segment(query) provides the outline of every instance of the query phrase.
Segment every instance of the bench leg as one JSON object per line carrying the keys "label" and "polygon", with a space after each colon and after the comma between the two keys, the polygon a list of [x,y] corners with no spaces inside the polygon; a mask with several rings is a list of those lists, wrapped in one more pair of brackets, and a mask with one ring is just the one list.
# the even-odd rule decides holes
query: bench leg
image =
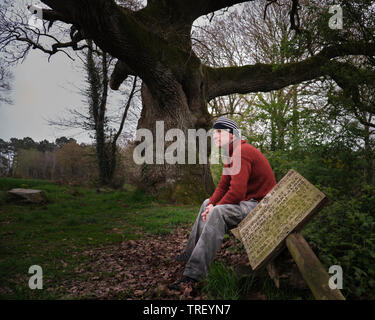
{"label": "bench leg", "polygon": [[331,289],[329,286],[329,275],[306,241],[300,233],[291,233],[286,239],[286,245],[298,267],[304,279],[311,290],[314,296],[318,300],[346,300],[339,289]]}

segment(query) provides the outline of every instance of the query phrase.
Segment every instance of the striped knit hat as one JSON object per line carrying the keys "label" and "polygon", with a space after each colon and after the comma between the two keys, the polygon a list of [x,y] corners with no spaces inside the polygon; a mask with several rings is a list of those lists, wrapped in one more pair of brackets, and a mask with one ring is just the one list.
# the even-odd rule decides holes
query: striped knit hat
{"label": "striped knit hat", "polygon": [[213,129],[229,129],[229,131],[237,137],[240,137],[239,127],[237,123],[234,121],[224,116],[221,116],[214,122]]}

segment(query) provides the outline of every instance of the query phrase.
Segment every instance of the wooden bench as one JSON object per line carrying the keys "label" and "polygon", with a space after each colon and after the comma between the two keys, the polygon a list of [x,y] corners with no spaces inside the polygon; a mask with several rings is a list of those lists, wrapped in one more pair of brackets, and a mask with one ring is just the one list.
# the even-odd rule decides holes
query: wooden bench
{"label": "wooden bench", "polygon": [[237,227],[231,231],[243,244],[246,250],[252,270],[257,270],[266,266],[271,278],[274,278],[274,267],[272,260],[287,246],[305,281],[311,290],[315,298],[321,300],[345,300],[339,289],[330,289],[329,284],[329,275],[300,232],[309,219],[320,210],[328,201],[328,197],[309,182],[295,170],[290,170]]}

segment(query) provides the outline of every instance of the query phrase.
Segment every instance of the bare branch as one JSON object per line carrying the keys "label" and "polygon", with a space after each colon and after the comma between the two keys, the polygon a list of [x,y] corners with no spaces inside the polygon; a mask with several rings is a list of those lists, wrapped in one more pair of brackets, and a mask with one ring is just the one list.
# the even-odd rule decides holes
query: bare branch
{"label": "bare branch", "polygon": [[127,64],[120,60],[118,60],[113,71],[111,75],[110,84],[111,89],[116,90],[120,87],[121,83],[130,75],[136,75],[134,71],[131,70]]}
{"label": "bare branch", "polygon": [[300,32],[300,20],[298,11],[299,7],[299,0],[292,0],[292,7],[290,11],[290,19],[291,29],[293,30],[297,30],[295,31]]}
{"label": "bare branch", "polygon": [[135,93],[136,93],[137,81],[138,81],[137,77],[134,77],[134,80],[132,86],[131,91],[128,97],[124,112],[122,118],[121,123],[118,130],[113,139],[113,145],[116,145],[116,143],[123,129],[125,121],[127,117],[128,111],[131,104],[131,102]]}

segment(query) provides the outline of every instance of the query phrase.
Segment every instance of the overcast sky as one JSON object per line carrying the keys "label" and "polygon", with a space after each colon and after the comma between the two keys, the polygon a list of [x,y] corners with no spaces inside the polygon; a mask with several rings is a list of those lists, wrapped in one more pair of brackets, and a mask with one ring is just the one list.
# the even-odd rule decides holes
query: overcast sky
{"label": "overcast sky", "polygon": [[[4,104],[0,104],[0,138],[7,141],[13,137],[19,138],[30,137],[37,141],[46,139],[52,142],[57,138],[63,136],[72,137],[81,142],[92,142],[88,134],[80,130],[62,130],[58,128],[49,126],[46,119],[57,120],[58,116],[68,115],[66,108],[77,109],[82,111],[86,108],[84,98],[75,87],[81,88],[84,84],[85,75],[83,70],[78,67],[82,65],[78,57],[75,62],[70,59],[63,53],[58,53],[52,56],[48,63],[48,55],[38,50],[31,50],[24,62],[19,64],[13,69],[14,79],[12,83],[12,91],[10,96],[13,101],[12,105]],[[38,24],[38,19],[32,18],[31,14],[29,23],[34,24]],[[19,6],[26,7],[25,0],[17,0]],[[110,94],[119,97],[118,93],[110,90]],[[72,50],[67,50],[72,57],[76,58]],[[39,4],[38,1],[31,1],[27,3]]]}
{"label": "overcast sky", "polygon": [[[19,138],[30,137],[37,141],[46,139],[52,142],[57,138],[63,136],[71,137],[80,142],[91,143],[88,133],[81,130],[75,129],[64,130],[48,125],[47,119],[58,120],[58,117],[69,116],[67,109],[76,109],[83,113],[86,107],[85,99],[79,92],[79,88],[85,87],[85,72],[79,67],[83,65],[78,58],[74,62],[61,52],[52,56],[48,63],[48,55],[33,49],[22,64],[18,64],[13,71],[14,75],[13,89],[11,95],[14,105],[0,104],[0,138],[7,141],[13,137]],[[133,123],[125,122],[124,132],[129,131],[134,132],[139,113],[134,110],[129,110],[128,118]],[[112,105],[112,110],[121,109],[123,99],[119,91],[110,90]]]}
{"label": "overcast sky", "polygon": [[[48,60],[49,55],[39,50],[31,50],[24,61],[15,66],[12,71],[14,79],[10,96],[14,103],[10,105],[4,103],[0,104],[0,138],[7,141],[12,137],[19,138],[30,137],[36,141],[40,141],[46,139],[52,142],[57,138],[63,136],[72,137],[79,142],[92,143],[88,133],[78,129],[63,129],[48,125],[47,119],[56,120],[60,117],[69,118],[68,108],[77,110],[84,114],[87,109],[87,103],[79,90],[86,87],[85,80],[86,75],[82,67],[82,63],[71,49],[67,51],[75,62],[62,52],[56,53]],[[119,91],[109,90],[109,109],[116,114],[121,114],[124,98]],[[128,115],[129,121],[125,122],[124,131],[134,132],[139,114],[138,110],[131,108]],[[33,19],[28,22],[37,26],[38,20]]]}
{"label": "overcast sky", "polygon": [[21,138],[29,136],[36,141],[45,139],[52,141],[63,135],[73,137],[80,142],[89,142],[90,140],[87,134],[77,134],[80,132],[76,130],[63,131],[48,125],[46,119],[55,119],[60,115],[64,114],[64,109],[76,107],[82,110],[84,105],[82,96],[75,90],[71,83],[79,86],[83,84],[84,75],[73,68],[73,63],[64,53],[59,53],[51,57],[50,62],[48,62],[48,56],[37,50],[33,50],[22,64],[18,64],[14,70],[14,75],[13,90],[11,96],[13,100],[13,105],[2,104],[0,107],[0,138],[8,141],[12,137]]}

